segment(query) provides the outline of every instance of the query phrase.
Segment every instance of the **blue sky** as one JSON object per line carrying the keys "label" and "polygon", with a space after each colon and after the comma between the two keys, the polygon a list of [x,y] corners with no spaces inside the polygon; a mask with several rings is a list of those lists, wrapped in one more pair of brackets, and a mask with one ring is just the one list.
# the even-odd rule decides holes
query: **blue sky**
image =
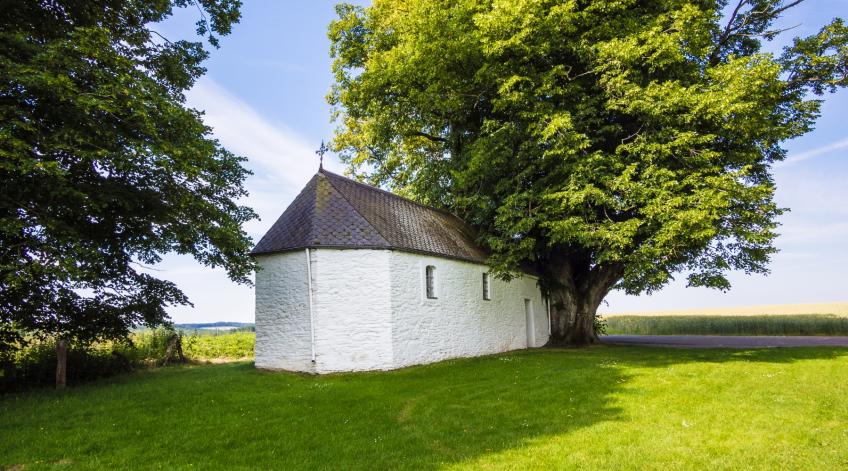
{"label": "blue sky", "polygon": [[[258,212],[262,220],[249,223],[245,228],[256,241],[283,211],[318,168],[314,149],[332,137],[333,126],[325,99],[331,83],[329,44],[326,35],[327,24],[334,18],[334,1],[291,2],[246,0],[241,21],[206,63],[208,72],[188,94],[189,105],[206,112],[205,120],[227,148],[250,159],[247,165],[255,173],[246,184],[252,196],[243,201]],[[634,311],[848,300],[848,102],[848,92],[827,96],[822,115],[813,132],[786,144],[790,157],[775,170],[778,204],[792,210],[781,218],[780,253],[773,258],[770,276],[747,276],[741,273],[731,274],[733,288],[728,292],[686,287],[682,278],[650,296],[628,296],[613,291],[603,311]],[[204,268],[188,257],[169,255],[156,270],[156,275],[177,282],[196,306],[169,309],[175,322],[222,321],[253,321],[253,289],[231,283],[222,271]],[[835,16],[848,17],[845,0],[816,0],[794,8],[784,26],[798,25],[790,34],[809,35]],[[192,37],[197,10],[185,10],[155,28],[170,39]],[[332,170],[341,171],[343,167],[330,155],[324,163]],[[780,50],[781,40],[769,44],[769,49]]]}

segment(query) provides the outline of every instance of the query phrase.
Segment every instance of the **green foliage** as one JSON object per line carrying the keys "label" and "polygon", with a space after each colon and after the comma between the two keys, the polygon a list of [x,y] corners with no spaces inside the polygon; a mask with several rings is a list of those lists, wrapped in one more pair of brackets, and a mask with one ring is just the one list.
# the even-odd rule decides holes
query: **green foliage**
{"label": "green foliage", "polygon": [[174,336],[183,334],[170,328],[158,328],[154,329],[147,329],[132,333],[126,341],[116,342],[107,342],[103,345],[111,345],[114,350],[119,352],[131,361],[132,364],[138,367],[151,366],[157,365],[165,356],[169,344]]}
{"label": "green foliage", "polygon": [[744,316],[635,316],[628,315],[604,317],[608,334],[652,335],[757,335],[802,336],[818,335],[829,336],[848,336],[848,317],[825,314],[808,314],[806,315],[766,315]]}
{"label": "green foliage", "polygon": [[[209,360],[235,360],[253,357],[255,334],[251,332],[238,332],[214,334],[196,334],[186,335],[168,328],[159,328],[133,332],[127,340],[98,342],[86,345],[72,344],[68,352],[68,384],[73,386],[139,369],[157,366],[166,355],[167,348],[175,333],[182,336],[183,353],[190,362],[201,362]],[[0,364],[0,392],[52,386],[55,382],[56,352],[54,339],[37,340],[33,339],[25,345],[16,349],[10,357]]]}
{"label": "green foliage", "polygon": [[63,467],[87,469],[208,469],[481,470],[559,470],[842,469],[848,459],[848,382],[848,350],[833,348],[793,348],[744,351],[603,347],[577,350],[537,350],[450,361],[389,372],[316,376],[258,371],[251,363],[165,368],[146,371],[56,393],[48,390],[0,398],[0,468],[49,469]]}
{"label": "green foliage", "polygon": [[194,334],[184,338],[183,345],[183,349],[186,356],[192,359],[235,359],[252,358],[254,353],[255,334],[251,332],[235,332],[215,335],[200,335]]}
{"label": "green foliage", "polygon": [[0,29],[0,180],[4,189],[0,198],[0,329],[6,345],[27,335],[58,335],[80,343],[125,337],[134,325],[161,325],[167,321],[165,306],[190,302],[175,285],[137,269],[160,261],[162,253],[190,254],[203,265],[223,267],[233,280],[247,284],[254,265],[247,255],[251,242],[240,226],[255,216],[252,210],[234,202],[247,194],[242,185],[248,173],[242,166],[244,159],[224,149],[201,120],[201,113],[186,107],[184,93],[205,70],[201,65],[208,55],[202,42],[166,39],[154,31],[155,24],[171,16],[173,8],[188,6],[199,13],[198,32],[217,46],[217,35],[227,35],[239,17],[239,0],[108,1],[96,0],[82,2],[13,0],[4,3]]}
{"label": "green foliage", "polygon": [[[218,359],[237,359],[252,358],[255,340],[255,333],[251,331],[237,331],[220,333],[197,331],[190,334],[179,331],[176,333],[181,336],[183,352],[190,361],[200,361]],[[133,358],[139,364],[154,364],[163,357],[174,332],[170,329],[152,329],[133,333],[129,342],[116,344],[116,348],[123,348],[122,353],[129,358]]]}
{"label": "green foliage", "polygon": [[[3,370],[0,379],[0,392],[4,392],[50,386],[55,384],[56,366],[57,361],[55,339],[30,341],[25,347],[17,349],[12,357],[2,364]],[[71,345],[68,351],[67,384],[77,385],[131,371],[133,365],[126,359],[111,353],[115,351],[120,352],[125,349],[113,349],[108,345]]]}
{"label": "green foliage", "polygon": [[779,57],[761,52],[761,41],[781,33],[769,28],[797,2],[778,0],[741,0],[730,16],[721,17],[728,2],[719,0],[510,1],[506,0],[376,0],[371,7],[340,5],[329,31],[335,83],[329,96],[339,127],[333,144],[354,172],[424,202],[452,210],[480,230],[480,240],[493,251],[490,262],[503,278],[527,262],[543,270],[548,288],[569,290],[554,307],[574,298],[596,307],[614,285],[632,294],[659,289],[678,271],[687,271],[690,285],[728,289],[728,270],[763,273],[773,252],[779,209],[775,204],[772,165],[786,157],[781,143],[811,130],[822,102],[811,96],[846,86],[848,38],[843,20],[836,19],[811,38],[799,38]]}
{"label": "green foliage", "polygon": [[609,329],[608,322],[606,318],[598,316],[594,316],[594,323],[593,327],[596,335],[604,335],[608,333]]}

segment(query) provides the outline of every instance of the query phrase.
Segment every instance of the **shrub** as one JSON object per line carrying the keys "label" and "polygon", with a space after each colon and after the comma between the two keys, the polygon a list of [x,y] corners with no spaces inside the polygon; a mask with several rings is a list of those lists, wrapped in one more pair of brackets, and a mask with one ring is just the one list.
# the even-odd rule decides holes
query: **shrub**
{"label": "shrub", "polygon": [[[10,364],[5,365],[0,381],[0,392],[55,385],[55,375],[57,362],[55,340],[51,339],[43,341],[32,341],[26,346],[17,350],[12,354]],[[67,384],[73,385],[126,372],[132,370],[132,364],[125,358],[115,354],[107,345],[99,344],[90,346],[71,345],[68,350],[67,363]]]}
{"label": "shrub", "polygon": [[132,364],[139,366],[152,366],[164,357],[169,343],[174,335],[181,335],[180,333],[168,328],[158,328],[141,330],[133,333],[127,342],[119,343],[115,345],[116,350],[129,359]]}
{"label": "shrub", "polygon": [[[190,360],[229,359],[251,358],[253,354],[255,335],[252,331],[240,331],[228,333],[194,333],[189,335],[166,328],[135,331],[125,342],[102,342],[87,346],[71,344],[68,351],[67,385],[73,385],[130,371],[134,369],[155,366],[165,357],[169,343],[175,334],[181,336],[183,353]],[[41,341],[32,340],[26,345],[5,353],[0,371],[0,392],[52,386],[55,382],[56,357],[55,339]]]}

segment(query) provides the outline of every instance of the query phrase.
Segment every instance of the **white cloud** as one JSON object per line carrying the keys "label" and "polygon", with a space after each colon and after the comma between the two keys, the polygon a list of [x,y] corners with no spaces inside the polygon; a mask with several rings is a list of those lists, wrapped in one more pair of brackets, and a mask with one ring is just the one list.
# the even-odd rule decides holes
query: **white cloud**
{"label": "white cloud", "polygon": [[[241,203],[251,207],[260,215],[261,220],[248,223],[245,228],[253,237],[261,236],[283,211],[318,168],[318,158],[314,152],[320,143],[313,143],[283,126],[271,123],[249,105],[238,98],[209,78],[203,78],[187,93],[188,105],[205,112],[204,122],[212,128],[215,136],[227,149],[248,159],[247,166],[255,173],[245,182],[250,196]],[[340,171],[340,164],[329,156],[325,156],[325,166],[332,171]]]}
{"label": "white cloud", "polygon": [[790,224],[786,224],[777,230],[780,234],[778,241],[781,245],[803,245],[814,244],[837,243],[843,246],[848,237],[848,223],[842,222],[837,222],[823,221],[816,223],[802,223],[794,222]]}
{"label": "white cloud", "polygon": [[[246,224],[245,229],[255,240],[263,234],[290,203],[319,167],[314,150],[320,143],[312,143],[286,127],[271,123],[250,106],[210,79],[204,77],[187,94],[189,106],[205,111],[204,122],[212,128],[214,135],[227,149],[248,159],[246,164],[254,173],[245,183],[250,195],[240,203],[252,207],[260,216],[261,220]],[[230,282],[223,269],[210,269],[199,264],[189,256],[170,254],[155,269],[154,275],[175,282],[194,303],[194,307],[176,307],[168,310],[176,323],[223,320],[249,322],[253,320],[253,289]],[[341,166],[337,161],[326,156],[325,166],[334,171],[339,171]]]}
{"label": "white cloud", "polygon": [[785,160],[774,165],[776,168],[794,165],[794,164],[816,157],[827,154],[839,149],[848,148],[848,139],[844,139],[839,141],[803,152],[790,154],[790,156]]}
{"label": "white cloud", "polygon": [[775,172],[775,181],[777,186],[776,199],[779,206],[790,208],[791,212],[783,219],[789,224],[789,219],[800,217],[818,217],[824,220],[843,219],[848,217],[848,207],[845,203],[848,199],[848,186],[845,185],[846,171],[838,168],[816,168],[802,169],[782,169]]}
{"label": "white cloud", "polygon": [[232,95],[210,79],[202,79],[187,94],[189,105],[205,112],[204,122],[212,127],[215,135],[226,148],[238,154],[248,157],[250,166],[261,173],[256,173],[277,179],[282,183],[299,184],[317,168],[312,148],[306,141],[287,129],[272,125],[248,105]]}

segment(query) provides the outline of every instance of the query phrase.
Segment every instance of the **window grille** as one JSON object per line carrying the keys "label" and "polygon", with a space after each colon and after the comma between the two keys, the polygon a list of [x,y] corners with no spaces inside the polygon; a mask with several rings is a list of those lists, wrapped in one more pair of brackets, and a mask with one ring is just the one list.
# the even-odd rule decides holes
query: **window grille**
{"label": "window grille", "polygon": [[428,299],[436,299],[435,282],[435,266],[428,265],[425,270],[426,286],[426,295]]}

